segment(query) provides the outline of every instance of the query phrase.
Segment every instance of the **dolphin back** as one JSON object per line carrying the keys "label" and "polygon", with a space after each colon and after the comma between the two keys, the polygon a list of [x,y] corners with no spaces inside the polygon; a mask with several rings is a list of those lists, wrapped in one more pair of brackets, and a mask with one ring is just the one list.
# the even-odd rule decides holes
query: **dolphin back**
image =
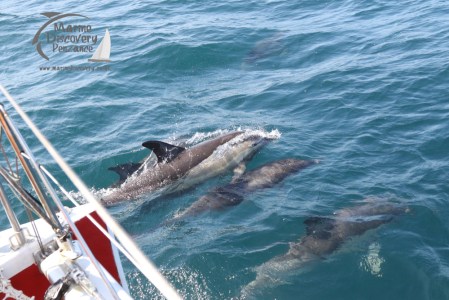
{"label": "dolphin back", "polygon": [[241,203],[246,195],[251,192],[262,189],[271,187],[285,179],[288,176],[318,162],[314,160],[284,159],[267,164],[252,171],[245,173],[234,181],[226,185],[214,189],[210,191],[195,202],[176,218],[181,219],[188,216],[193,216],[209,210],[221,210],[231,206],[235,206]]}
{"label": "dolphin back", "polygon": [[308,218],[304,221],[306,228],[306,235],[301,238],[299,242],[291,243],[288,252],[273,258],[257,268],[256,278],[242,289],[241,294],[244,299],[258,299],[264,289],[276,286],[285,283],[281,279],[302,268],[307,264],[313,261],[316,261],[334,252],[349,239],[362,234],[369,230],[374,229],[382,225],[390,222],[397,216],[409,211],[407,206],[400,204],[384,202],[382,203],[371,203],[343,209],[336,211],[333,215],[324,217],[317,216]]}
{"label": "dolphin back", "polygon": [[319,162],[316,160],[302,160],[290,158],[272,162],[265,165],[252,171],[250,171],[240,177],[236,182],[236,184],[239,184],[241,189],[243,188],[246,192],[254,191],[259,189],[268,188],[273,186],[279,183],[289,176],[302,170]]}

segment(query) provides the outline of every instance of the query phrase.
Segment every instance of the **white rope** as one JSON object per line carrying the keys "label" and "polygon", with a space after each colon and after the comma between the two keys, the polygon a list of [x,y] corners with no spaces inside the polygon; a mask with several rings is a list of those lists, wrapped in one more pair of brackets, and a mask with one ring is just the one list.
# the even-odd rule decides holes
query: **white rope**
{"label": "white rope", "polygon": [[4,293],[4,297],[3,300],[13,298],[11,299],[22,300],[34,300],[35,298],[34,296],[30,297],[26,296],[23,292],[14,288],[11,283],[9,279],[4,278],[4,277],[0,270],[0,293]]}
{"label": "white rope", "polygon": [[5,96],[31,130],[64,172],[73,183],[87,201],[93,205],[97,212],[103,220],[112,230],[122,245],[127,245],[130,254],[142,268],[141,267],[142,272],[153,285],[168,299],[182,299],[165,278],[148,258],[143,253],[131,238],[122,228],[95,197],[91,193],[87,187],[76,174],[67,164],[43,134],[39,130],[28,116],[15,101],[4,87],[0,84],[0,89]]}

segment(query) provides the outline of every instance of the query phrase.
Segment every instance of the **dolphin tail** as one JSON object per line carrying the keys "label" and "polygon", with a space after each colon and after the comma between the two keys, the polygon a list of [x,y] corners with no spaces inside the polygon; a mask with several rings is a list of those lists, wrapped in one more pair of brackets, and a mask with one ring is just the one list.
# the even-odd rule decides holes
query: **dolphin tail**
{"label": "dolphin tail", "polygon": [[240,295],[239,299],[260,299],[266,289],[272,288],[281,285],[288,284],[288,282],[281,279],[275,279],[265,274],[258,274],[256,278],[242,289]]}
{"label": "dolphin tail", "polygon": [[168,227],[176,224],[180,222],[185,219],[185,216],[181,215],[182,216],[176,216],[168,220],[163,221],[157,228],[164,227]]}
{"label": "dolphin tail", "polygon": [[174,226],[181,222],[185,218],[182,216],[178,217],[174,217],[170,219],[164,221],[151,228],[147,231],[146,230],[146,234],[150,234],[155,232],[160,229],[165,227],[167,229],[172,229],[168,227],[170,227]]}
{"label": "dolphin tail", "polygon": [[310,253],[308,249],[303,249],[303,253],[290,254],[290,253],[280,256],[274,258],[255,268],[256,272],[256,278],[241,290],[241,299],[261,299],[265,290],[275,288],[275,287],[292,283],[291,280],[293,275],[296,276],[300,273],[307,270],[306,266],[317,259],[317,257],[311,253]]}
{"label": "dolphin tail", "polygon": [[238,299],[257,299],[256,291],[258,290],[258,286],[260,285],[257,280],[254,280],[244,287],[241,291],[240,296]]}

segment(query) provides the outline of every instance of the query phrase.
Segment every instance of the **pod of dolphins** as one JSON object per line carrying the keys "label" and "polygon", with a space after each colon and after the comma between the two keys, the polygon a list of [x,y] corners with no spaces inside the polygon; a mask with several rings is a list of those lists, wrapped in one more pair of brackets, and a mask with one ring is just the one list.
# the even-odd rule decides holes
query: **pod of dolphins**
{"label": "pod of dolphins", "polygon": [[[230,170],[235,171],[231,183],[213,189],[193,203],[181,213],[164,223],[165,225],[212,210],[221,210],[240,204],[248,194],[263,189],[272,187],[292,175],[310,166],[317,164],[319,160],[303,160],[291,158],[274,161],[250,171],[246,171],[245,163],[252,158],[257,151],[271,140],[275,139],[253,132],[235,131],[187,148],[181,147],[158,141],[147,141],[142,144],[157,156],[157,164],[150,166],[147,159],[140,163],[131,163],[109,168],[119,174],[120,179],[109,194],[100,199],[106,205],[112,205],[133,199],[150,192],[161,190],[168,193],[185,189]],[[314,216],[305,220],[306,235],[297,242],[291,243],[287,253],[273,258],[257,268],[256,278],[242,289],[241,298],[251,298],[264,289],[279,284],[280,278],[306,265],[310,262],[318,260],[336,251],[347,241],[353,237],[361,235],[367,231],[376,228],[393,220],[395,216],[408,212],[408,208],[405,205],[383,201],[370,201],[360,205],[338,210],[330,216]]]}

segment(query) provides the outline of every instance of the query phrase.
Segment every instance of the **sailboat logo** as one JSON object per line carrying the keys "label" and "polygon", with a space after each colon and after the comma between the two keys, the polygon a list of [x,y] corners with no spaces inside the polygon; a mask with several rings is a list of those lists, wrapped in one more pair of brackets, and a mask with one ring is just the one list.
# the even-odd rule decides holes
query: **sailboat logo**
{"label": "sailboat logo", "polygon": [[90,62],[111,62],[110,58],[111,42],[110,35],[108,29],[106,29],[105,34],[100,44],[90,59],[87,60]]}
{"label": "sailboat logo", "polygon": [[[48,61],[49,59],[47,55],[43,52],[42,48],[42,44],[39,40],[39,37],[46,27],[57,21],[59,21],[64,18],[69,17],[80,17],[89,19],[86,16],[74,13],[68,13],[64,14],[59,12],[43,12],[45,13],[40,14],[45,16],[50,19],[42,26],[39,29],[33,38],[32,43],[34,45],[36,45],[36,49],[40,56],[47,60]],[[55,30],[61,27],[55,26]],[[64,26],[62,26],[63,30],[64,32]],[[46,39],[49,39],[48,35]],[[55,50],[54,48],[53,51]]]}

